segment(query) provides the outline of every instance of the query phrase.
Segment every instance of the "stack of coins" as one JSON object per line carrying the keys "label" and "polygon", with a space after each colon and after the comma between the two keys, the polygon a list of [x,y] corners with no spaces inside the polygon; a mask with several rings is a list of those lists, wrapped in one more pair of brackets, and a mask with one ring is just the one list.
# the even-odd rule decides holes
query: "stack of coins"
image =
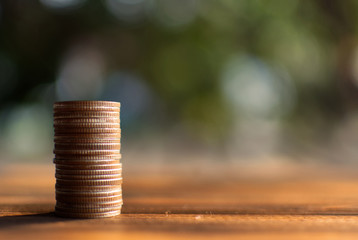
{"label": "stack of coins", "polygon": [[122,170],[120,148],[121,144],[120,139],[121,134],[120,125],[120,103],[116,102],[100,101],[68,101],[54,103],[54,153],[55,155],[54,162],[56,166],[56,201],[55,214],[59,216],[79,218],[98,218],[115,216],[120,214],[122,205]]}

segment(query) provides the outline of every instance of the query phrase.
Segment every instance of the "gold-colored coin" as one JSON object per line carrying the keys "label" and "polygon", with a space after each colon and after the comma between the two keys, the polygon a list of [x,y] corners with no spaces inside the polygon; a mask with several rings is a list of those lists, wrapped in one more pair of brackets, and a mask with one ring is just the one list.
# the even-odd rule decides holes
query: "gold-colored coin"
{"label": "gold-colored coin", "polygon": [[101,201],[101,200],[98,202],[69,202],[65,201],[57,200],[56,205],[56,207],[67,208],[87,209],[106,208],[116,208],[121,207],[121,206],[123,203],[121,196],[117,199],[112,201]]}
{"label": "gold-colored coin", "polygon": [[120,160],[119,159],[107,160],[79,160],[68,160],[54,159],[53,161],[56,165],[57,168],[66,169],[76,169],[80,170],[91,169],[117,169],[118,167],[119,166],[115,164],[120,164]]}
{"label": "gold-colored coin", "polygon": [[[65,155],[63,156],[80,155],[82,156],[87,155],[91,156],[98,155],[102,155],[102,156],[106,155],[110,155],[114,154],[118,155],[120,154],[120,150],[115,149],[113,150],[70,150],[60,150],[54,149],[54,154],[56,154],[56,158],[58,158],[58,156]],[[68,158],[70,158],[69,156]]]}
{"label": "gold-colored coin", "polygon": [[122,156],[120,153],[115,153],[117,154],[111,153],[113,154],[89,155],[77,155],[71,156],[71,158],[66,154],[60,155],[62,154],[57,154],[55,158],[55,159],[60,160],[68,160],[68,164],[72,164],[73,161],[83,160],[83,162],[87,161],[96,160],[94,161],[103,160],[111,161],[116,160],[120,160]]}
{"label": "gold-colored coin", "polygon": [[120,112],[120,108],[116,107],[97,106],[96,106],[78,107],[74,106],[73,107],[59,108],[54,108],[54,113],[69,112],[74,111],[72,112],[77,112],[81,111],[86,112],[92,111],[101,112],[101,111],[106,112],[110,111],[115,112]]}
{"label": "gold-colored coin", "polygon": [[122,169],[120,168],[114,169],[110,169],[102,170],[104,169],[96,170],[71,170],[56,168],[56,174],[65,175],[83,175],[88,176],[97,175],[95,176],[107,175],[120,174],[122,173]]}
{"label": "gold-colored coin", "polygon": [[74,141],[77,139],[111,139],[116,138],[120,139],[121,135],[121,131],[119,130],[118,132],[110,133],[83,133],[65,134],[55,135],[54,138],[55,141],[65,139],[73,139]]}
{"label": "gold-colored coin", "polygon": [[120,116],[120,112],[106,111],[102,111],[98,112],[94,111],[88,112],[77,112],[69,111],[67,112],[54,112],[53,116],[55,120],[59,119],[63,119],[82,118],[86,119],[91,118],[96,118],[100,119],[105,118],[119,118]]}
{"label": "gold-colored coin", "polygon": [[74,124],[91,123],[120,123],[120,119],[117,117],[113,118],[73,118],[65,119],[67,118],[54,119],[54,125],[57,126],[70,124]]}
{"label": "gold-colored coin", "polygon": [[[122,169],[122,164],[118,162],[120,161],[115,160],[114,162],[112,161],[106,164],[103,164],[103,162],[99,162],[98,164],[84,164],[81,162],[82,164],[56,164],[56,171],[57,169],[64,170],[83,171],[106,170],[113,170]],[[67,161],[69,160],[65,160],[63,161]],[[89,162],[92,163],[92,162],[93,161]]]}
{"label": "gold-colored coin", "polygon": [[54,143],[57,144],[82,144],[86,143],[107,144],[105,143],[111,144],[120,143],[122,139],[118,138],[109,138],[105,139],[101,138],[69,138],[64,137],[62,138],[58,138],[54,139]]}
{"label": "gold-colored coin", "polygon": [[117,179],[122,177],[122,174],[116,174],[98,175],[72,175],[68,175],[60,174],[56,173],[55,175],[56,179],[71,180],[104,180]]}
{"label": "gold-colored coin", "polygon": [[58,206],[59,202],[57,201],[55,208],[55,211],[59,210],[62,211],[68,211],[80,213],[98,213],[109,212],[114,211],[121,210],[122,205],[117,204],[119,205],[108,207],[104,207],[100,206],[96,207],[84,206],[80,207],[80,205],[77,205],[72,207],[68,206],[69,207],[65,207],[62,205]]}
{"label": "gold-colored coin", "polygon": [[111,101],[60,101],[62,102],[57,102],[53,104],[53,107],[56,109],[76,106],[96,106],[100,106],[115,107],[120,108],[120,104],[119,102]]}
{"label": "gold-colored coin", "polygon": [[79,159],[59,159],[55,158],[53,161],[56,165],[57,166],[63,168],[70,168],[72,167],[78,169],[83,169],[83,167],[87,165],[93,167],[90,169],[102,169],[99,167],[97,168],[96,165],[106,165],[106,169],[110,168],[112,169],[117,167],[110,167],[114,164],[119,164],[120,162],[120,158],[115,158],[114,156],[111,160],[109,156],[108,158],[104,159],[83,159],[85,158]]}
{"label": "gold-colored coin", "polygon": [[121,214],[121,210],[118,210],[110,212],[96,213],[77,213],[69,211],[62,211],[57,209],[55,212],[56,215],[61,217],[78,218],[92,219],[97,218],[105,218],[117,216]]}
{"label": "gold-colored coin", "polygon": [[55,149],[58,150],[119,150],[121,146],[121,144],[119,143],[55,143]]}
{"label": "gold-colored coin", "polygon": [[115,123],[106,123],[108,122],[102,123],[97,123],[91,122],[87,123],[79,122],[81,123],[75,122],[70,122],[68,123],[56,123],[54,124],[55,130],[59,130],[71,128],[116,128],[116,129],[120,128],[120,124],[119,122]]}
{"label": "gold-colored coin", "polygon": [[72,204],[100,204],[103,206],[114,205],[114,203],[122,204],[123,203],[121,193],[120,195],[104,197],[75,197],[59,195],[56,194],[56,201],[63,203]]}
{"label": "gold-colored coin", "polygon": [[68,135],[70,136],[76,134],[74,135],[81,134],[105,134],[109,133],[114,134],[120,134],[121,132],[120,128],[87,128],[71,127],[67,127],[65,128],[55,128],[54,133],[55,131],[55,136],[59,136]]}
{"label": "gold-colored coin", "polygon": [[122,194],[122,189],[117,187],[118,188],[111,190],[112,189],[108,189],[104,191],[69,191],[58,189],[56,189],[56,196],[71,197],[90,197],[88,198],[95,197],[108,197],[117,196]]}
{"label": "gold-colored coin", "polygon": [[56,183],[62,185],[81,186],[94,186],[113,185],[118,185],[122,184],[122,178],[115,178],[111,179],[105,179],[87,180],[77,180],[70,179],[72,180],[64,179],[56,179]]}
{"label": "gold-colored coin", "polygon": [[87,102],[82,101],[82,102],[78,101],[74,101],[72,102],[58,102],[53,105],[53,108],[54,112],[59,112],[64,111],[62,112],[71,111],[116,111],[120,111],[120,103],[108,102],[90,101],[92,102],[86,101]]}
{"label": "gold-colored coin", "polygon": [[86,186],[66,185],[65,185],[57,183],[55,185],[56,191],[78,192],[80,191],[85,192],[94,192],[113,191],[121,191],[122,187],[121,184],[109,185],[102,185],[96,186],[92,185],[90,186]]}

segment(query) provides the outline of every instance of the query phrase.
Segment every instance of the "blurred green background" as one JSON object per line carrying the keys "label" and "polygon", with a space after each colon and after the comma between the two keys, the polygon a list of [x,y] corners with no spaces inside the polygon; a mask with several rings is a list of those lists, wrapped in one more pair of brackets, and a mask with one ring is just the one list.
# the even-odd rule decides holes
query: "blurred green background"
{"label": "blurred green background", "polygon": [[54,101],[77,100],[110,100],[122,102],[121,123],[123,134],[122,156],[144,162],[150,158],[161,162],[190,161],[195,158],[217,161],[253,161],[271,159],[289,159],[293,161],[315,161],[346,163],[358,163],[358,1],[296,0],[221,0],[39,0],[0,0],[0,144],[1,160],[14,161],[49,161],[52,149],[52,105]]}

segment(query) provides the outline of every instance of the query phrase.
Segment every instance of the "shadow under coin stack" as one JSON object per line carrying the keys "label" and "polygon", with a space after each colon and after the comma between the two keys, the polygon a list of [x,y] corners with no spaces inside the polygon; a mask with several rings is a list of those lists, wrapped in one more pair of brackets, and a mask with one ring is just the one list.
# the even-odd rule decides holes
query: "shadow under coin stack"
{"label": "shadow under coin stack", "polygon": [[121,157],[120,150],[121,145],[120,140],[121,133],[120,126],[120,103],[103,101],[69,101],[67,102],[58,102],[54,104],[54,129],[55,133],[54,140],[55,144],[54,149],[56,169],[56,203],[55,212],[57,216],[80,218],[94,218],[111,217],[120,214],[122,205],[122,166],[120,162]]}

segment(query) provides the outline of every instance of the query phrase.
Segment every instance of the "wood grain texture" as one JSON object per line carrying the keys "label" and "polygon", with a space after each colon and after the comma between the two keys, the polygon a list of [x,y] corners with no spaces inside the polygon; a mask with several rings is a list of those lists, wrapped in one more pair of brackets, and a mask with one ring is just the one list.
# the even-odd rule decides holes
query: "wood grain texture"
{"label": "wood grain texture", "polygon": [[298,171],[288,177],[279,178],[271,177],[238,177],[234,171],[225,172],[220,170],[221,174],[197,174],[177,168],[162,172],[148,171],[124,171],[124,181],[123,192],[124,198],[123,215],[106,219],[92,219],[88,220],[60,218],[53,214],[55,202],[54,197],[54,165],[35,165],[23,164],[1,166],[0,173],[0,239],[201,239],[213,238],[222,239],[303,239],[356,239],[358,235],[358,178],[353,174],[336,173],[316,174],[312,171],[304,175]]}

